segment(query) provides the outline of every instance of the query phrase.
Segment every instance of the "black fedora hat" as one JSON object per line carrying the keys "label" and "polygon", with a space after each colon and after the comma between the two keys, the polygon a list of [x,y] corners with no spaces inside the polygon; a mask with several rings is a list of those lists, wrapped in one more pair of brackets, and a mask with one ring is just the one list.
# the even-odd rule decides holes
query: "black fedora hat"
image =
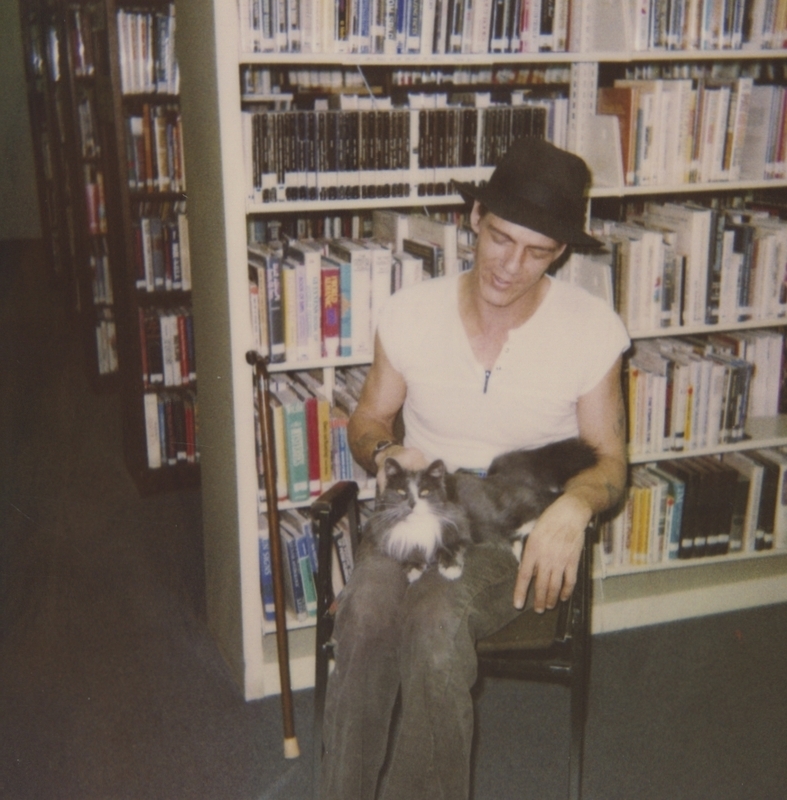
{"label": "black fedora hat", "polygon": [[536,231],[565,244],[596,248],[602,244],[584,231],[586,202],[585,191],[590,181],[590,172],[583,159],[539,138],[524,138],[514,141],[494,171],[488,183],[482,186],[466,183],[456,183],[459,192],[478,201],[494,214],[508,221]]}

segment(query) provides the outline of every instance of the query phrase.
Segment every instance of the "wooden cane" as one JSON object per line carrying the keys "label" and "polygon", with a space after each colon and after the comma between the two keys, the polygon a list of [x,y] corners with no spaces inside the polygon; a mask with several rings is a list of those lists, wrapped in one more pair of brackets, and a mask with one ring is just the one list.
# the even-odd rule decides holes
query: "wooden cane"
{"label": "wooden cane", "polygon": [[260,440],[269,526],[275,610],[276,638],[281,689],[285,758],[290,759],[300,757],[300,751],[295,733],[286,621],[282,550],[281,544],[275,466],[272,418],[268,385],[269,378],[264,358],[253,350],[247,353],[247,362],[255,367],[255,379],[260,425]]}

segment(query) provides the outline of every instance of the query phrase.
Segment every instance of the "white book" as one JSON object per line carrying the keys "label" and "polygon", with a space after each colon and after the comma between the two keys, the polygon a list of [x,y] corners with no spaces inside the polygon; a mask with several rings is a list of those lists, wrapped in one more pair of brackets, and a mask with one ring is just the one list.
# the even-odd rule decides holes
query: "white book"
{"label": "white book", "polygon": [[381,210],[375,209],[372,215],[372,237],[377,240],[390,243],[395,251],[400,253],[404,239],[409,237],[409,223],[410,215],[387,209]]}
{"label": "white book", "polygon": [[287,244],[287,255],[303,267],[295,272],[299,276],[298,281],[300,330],[299,337],[299,349],[303,360],[315,360],[321,357],[322,348],[321,325],[321,283],[322,255],[321,248],[314,241],[294,240]]}
{"label": "white book", "polygon": [[161,436],[159,426],[158,395],[154,393],[145,393],[144,398],[144,410],[148,467],[151,469],[157,469],[162,466],[161,453]]}
{"label": "white book", "polygon": [[745,138],[745,143],[741,159],[740,172],[740,180],[761,180],[766,177],[766,173],[769,149],[771,111],[775,103],[776,87],[768,85],[757,85],[752,88]]}
{"label": "white book", "polygon": [[686,257],[686,275],[684,289],[684,325],[705,324],[707,293],[708,269],[712,213],[710,209],[683,203],[646,203],[644,218],[661,227],[672,229],[676,234],[675,244],[676,252]]}
{"label": "white book", "polygon": [[609,252],[591,253],[585,253],[573,252],[566,263],[557,270],[555,277],[583,288],[591,294],[602,299],[613,309],[613,298],[612,275]]}
{"label": "white book", "polygon": [[433,219],[423,215],[410,215],[408,223],[409,237],[420,239],[439,245],[443,251],[445,275],[452,275],[458,273],[457,258],[457,228],[456,224]]}
{"label": "white book", "polygon": [[372,337],[376,331],[380,310],[385,301],[391,295],[392,251],[391,247],[374,240],[368,240],[363,243],[372,254],[371,273],[371,315]]}

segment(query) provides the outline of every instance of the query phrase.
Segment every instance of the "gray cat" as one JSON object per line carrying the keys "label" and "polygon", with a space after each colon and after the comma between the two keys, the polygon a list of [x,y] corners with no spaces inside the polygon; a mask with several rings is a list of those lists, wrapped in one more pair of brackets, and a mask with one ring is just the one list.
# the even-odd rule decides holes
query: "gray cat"
{"label": "gray cat", "polygon": [[393,458],[385,458],[386,487],[378,497],[374,513],[367,522],[363,533],[383,552],[402,563],[411,582],[417,580],[429,566],[436,564],[442,576],[454,580],[462,575],[465,548],[472,543],[492,542],[513,547],[515,554],[520,555],[523,540],[540,514],[561,494],[567,481],[576,474],[595,465],[598,459],[595,448],[574,437],[535,449],[511,451],[494,458],[485,477],[462,471],[449,473],[441,460],[436,460],[423,470],[411,471],[405,469]]}

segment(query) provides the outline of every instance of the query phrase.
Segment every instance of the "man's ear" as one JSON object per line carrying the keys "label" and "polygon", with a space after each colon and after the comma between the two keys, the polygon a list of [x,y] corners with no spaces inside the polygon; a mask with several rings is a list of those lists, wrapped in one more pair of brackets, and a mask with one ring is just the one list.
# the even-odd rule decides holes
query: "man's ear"
{"label": "man's ear", "polygon": [[471,228],[475,234],[479,234],[481,215],[481,206],[479,200],[474,200],[472,210],[471,208],[470,221]]}

